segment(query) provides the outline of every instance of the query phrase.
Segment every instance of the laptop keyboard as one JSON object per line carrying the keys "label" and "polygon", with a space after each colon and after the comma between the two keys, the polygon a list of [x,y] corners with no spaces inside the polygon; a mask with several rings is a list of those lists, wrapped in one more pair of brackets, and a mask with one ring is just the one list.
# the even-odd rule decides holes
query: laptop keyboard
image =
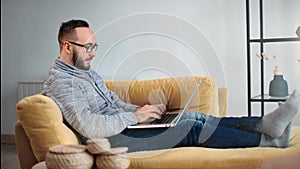
{"label": "laptop keyboard", "polygon": [[164,114],[161,118],[162,119],[157,119],[150,123],[153,124],[163,124],[172,122],[172,120],[178,116],[178,113],[168,113]]}

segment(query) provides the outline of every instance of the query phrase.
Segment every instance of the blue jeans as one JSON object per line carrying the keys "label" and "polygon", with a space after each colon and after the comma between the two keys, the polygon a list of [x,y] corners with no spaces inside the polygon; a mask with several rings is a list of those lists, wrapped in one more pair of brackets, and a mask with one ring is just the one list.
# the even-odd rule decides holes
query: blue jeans
{"label": "blue jeans", "polygon": [[201,113],[196,112],[192,113],[186,113],[175,127],[165,128],[139,129],[126,129],[120,134],[110,137],[109,139],[113,147],[120,147],[125,146],[129,148],[129,152],[137,151],[154,150],[171,148],[176,147],[197,146],[201,147],[222,148],[235,148],[254,147],[259,145],[260,141],[261,133],[255,131],[256,125],[261,121],[261,117],[229,117],[221,118],[205,115]]}

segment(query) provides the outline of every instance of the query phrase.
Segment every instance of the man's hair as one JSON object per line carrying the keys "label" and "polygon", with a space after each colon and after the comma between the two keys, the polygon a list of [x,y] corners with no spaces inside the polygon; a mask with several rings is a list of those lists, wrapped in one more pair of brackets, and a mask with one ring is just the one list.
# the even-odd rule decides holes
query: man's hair
{"label": "man's hair", "polygon": [[75,28],[82,27],[89,27],[89,25],[86,21],[82,20],[73,20],[75,19],[64,22],[63,22],[60,27],[58,35],[58,41],[60,48],[61,49],[62,49],[62,45],[65,40],[77,40],[77,38]]}

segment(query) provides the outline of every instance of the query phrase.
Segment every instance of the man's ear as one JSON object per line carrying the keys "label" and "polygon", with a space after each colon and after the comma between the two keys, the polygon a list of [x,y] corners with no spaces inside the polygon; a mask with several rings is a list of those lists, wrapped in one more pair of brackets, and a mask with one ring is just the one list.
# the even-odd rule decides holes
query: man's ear
{"label": "man's ear", "polygon": [[63,49],[65,52],[66,53],[70,55],[71,55],[72,51],[72,47],[70,43],[66,41],[63,43]]}

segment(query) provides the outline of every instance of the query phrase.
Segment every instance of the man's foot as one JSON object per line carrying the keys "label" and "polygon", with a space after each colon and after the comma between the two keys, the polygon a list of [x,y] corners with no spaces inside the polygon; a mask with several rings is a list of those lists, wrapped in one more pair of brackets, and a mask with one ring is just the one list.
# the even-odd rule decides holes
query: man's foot
{"label": "man's foot", "polygon": [[258,131],[268,135],[272,137],[273,138],[277,138],[281,136],[288,125],[292,120],[295,115],[300,111],[300,91],[298,90],[294,90],[291,96],[280,106],[274,111],[273,112],[268,114],[263,117],[261,123],[259,123],[256,129]]}
{"label": "man's foot", "polygon": [[291,123],[288,124],[288,125],[281,136],[277,138],[273,138],[265,134],[262,134],[261,136],[260,147],[273,147],[282,148],[286,148],[290,146],[290,137],[291,127]]}

